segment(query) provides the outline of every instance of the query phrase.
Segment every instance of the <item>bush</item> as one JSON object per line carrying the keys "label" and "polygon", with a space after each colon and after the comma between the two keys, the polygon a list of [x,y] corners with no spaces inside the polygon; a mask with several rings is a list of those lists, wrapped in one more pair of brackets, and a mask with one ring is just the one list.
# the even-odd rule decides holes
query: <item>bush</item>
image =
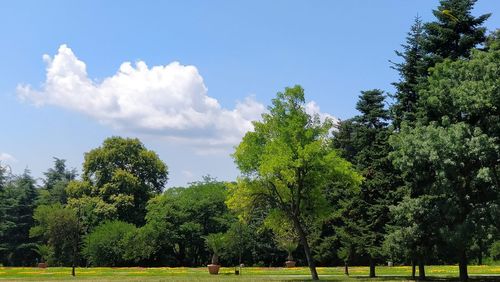
{"label": "bush", "polygon": [[132,224],[120,221],[109,221],[111,222],[106,222],[99,226],[91,233],[85,237],[84,242],[83,253],[92,266],[123,266],[129,264],[129,260],[125,259],[124,256],[128,247],[123,239],[126,238],[128,233],[135,232],[137,228]]}
{"label": "bush", "polygon": [[500,260],[500,241],[495,241],[490,248],[490,255],[492,259],[496,260]]}

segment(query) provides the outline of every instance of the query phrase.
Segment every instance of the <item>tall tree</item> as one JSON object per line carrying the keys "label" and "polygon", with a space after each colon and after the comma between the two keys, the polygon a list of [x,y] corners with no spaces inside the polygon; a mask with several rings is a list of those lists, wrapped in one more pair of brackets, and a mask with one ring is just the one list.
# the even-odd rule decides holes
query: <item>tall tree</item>
{"label": "tall tree", "polygon": [[37,208],[33,216],[36,223],[30,230],[30,237],[38,238],[45,242],[52,250],[53,254],[49,259],[49,263],[61,266],[73,266],[73,269],[77,264],[77,260],[79,252],[81,236],[80,238],[81,228],[79,222],[77,211],[63,206],[58,203],[51,205],[42,205]]}
{"label": "tall tree", "polygon": [[440,0],[440,4],[437,9],[432,11],[437,20],[424,25],[426,36],[423,42],[423,46],[427,55],[427,68],[431,67],[447,58],[454,60],[461,58],[469,58],[471,50],[481,44],[485,43],[486,37],[486,28],[481,25],[489,18],[491,14],[484,14],[478,17],[474,17],[471,13],[474,7],[476,0]]}
{"label": "tall tree", "polygon": [[333,182],[342,182],[349,186],[359,185],[361,178],[351,167],[350,163],[339,157],[329,144],[329,131],[331,127],[331,122],[322,123],[317,116],[313,118],[305,112],[304,90],[299,86],[295,86],[277,94],[270,107],[268,113],[262,115],[262,122],[254,121],[254,131],[246,133],[242,141],[237,147],[233,155],[236,163],[243,175],[231,189],[229,204],[233,209],[242,211],[249,210],[257,202],[267,202],[269,209],[279,211],[292,222],[302,245],[313,279],[319,279],[317,273],[308,238],[309,234],[308,224],[322,217],[328,209],[324,189]]}
{"label": "tall tree", "polygon": [[162,191],[168,178],[167,166],[161,161],[156,153],[148,149],[137,139],[133,139],[117,137],[112,137],[105,140],[102,146],[86,153],[83,168],[82,181],[72,181],[67,188],[69,198],[68,203],[71,207],[78,207],[85,219],[85,224],[90,228],[97,226],[103,220],[117,219],[138,225],[142,225],[145,221],[146,207],[148,200]]}
{"label": "tall tree", "polygon": [[29,238],[29,230],[33,224],[33,214],[35,207],[35,201],[37,197],[37,193],[34,179],[30,176],[30,171],[26,169],[22,175],[15,177],[4,184],[3,191],[0,191],[0,216],[2,217],[0,223],[0,255],[1,263],[8,265],[28,265],[34,262],[35,256],[33,249],[35,246],[34,242]]}
{"label": "tall tree", "polygon": [[[361,92],[356,108],[361,114],[350,120],[351,127],[341,127],[339,129],[350,128],[350,138],[335,138],[334,143],[339,148],[353,147],[353,151],[346,153],[350,160],[361,173],[364,178],[361,188],[356,197],[359,197],[359,201],[353,201],[350,208],[359,210],[350,214],[356,214],[357,218],[350,218],[345,220],[355,220],[358,227],[359,246],[361,252],[368,255],[370,263],[370,276],[375,277],[375,263],[383,254],[381,247],[385,232],[385,226],[389,219],[389,205],[396,202],[395,192],[399,184],[399,180],[388,157],[390,149],[388,141],[390,133],[387,122],[389,114],[384,105],[385,96],[381,90],[376,89]],[[341,137],[347,134],[340,131],[335,134]],[[352,243],[349,239],[348,245]],[[354,231],[354,227],[349,230]],[[349,245],[344,247],[349,249]]]}
{"label": "tall tree", "polygon": [[400,78],[398,82],[393,83],[397,91],[393,96],[395,102],[391,108],[391,114],[395,128],[399,129],[403,121],[412,122],[416,121],[416,110],[418,98],[418,86],[422,79],[424,79],[427,73],[424,62],[425,53],[422,47],[423,35],[423,25],[420,18],[416,17],[414,22],[406,38],[406,43],[402,45],[402,51],[395,51],[397,56],[399,56],[403,61],[399,63],[392,62],[392,68],[396,70],[399,74]]}
{"label": "tall tree", "polygon": [[66,188],[69,182],[76,179],[77,174],[75,169],[67,169],[65,159],[54,158],[54,167],[49,169],[44,173],[45,177],[43,185],[39,191],[39,196],[38,203],[39,205],[43,204],[48,205],[56,203],[66,204],[67,198]]}
{"label": "tall tree", "polygon": [[420,119],[415,128],[406,128],[396,135],[391,143],[395,147],[394,158],[395,164],[407,175],[421,182],[417,187],[425,187],[425,194],[447,200],[439,205],[444,221],[440,226],[442,234],[455,254],[455,259],[460,264],[460,278],[465,281],[468,277],[467,266],[473,239],[483,232],[484,218],[494,225],[498,222],[498,211],[494,208],[499,205],[499,157],[498,153],[500,129],[499,116],[500,101],[498,97],[500,51],[493,48],[486,52],[474,51],[470,59],[454,61],[446,60],[433,69],[425,86],[422,90],[419,105]]}

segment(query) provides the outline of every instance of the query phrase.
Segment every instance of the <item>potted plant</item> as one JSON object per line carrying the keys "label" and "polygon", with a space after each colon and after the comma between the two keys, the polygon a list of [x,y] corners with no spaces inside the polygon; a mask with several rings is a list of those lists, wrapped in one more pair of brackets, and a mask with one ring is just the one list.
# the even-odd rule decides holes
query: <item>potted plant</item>
{"label": "potted plant", "polygon": [[212,233],[214,234],[210,234],[205,237],[205,242],[207,247],[212,253],[212,255],[211,264],[208,265],[208,269],[210,274],[218,274],[220,268],[219,261],[219,257],[221,254],[223,250],[224,246],[224,234],[222,233]]}
{"label": "potted plant", "polygon": [[285,264],[287,268],[296,266],[296,262],[294,261],[292,253],[297,249],[298,245],[298,239],[293,232],[277,232],[279,233],[275,233],[275,240],[277,244],[278,248],[279,248],[287,252],[288,255]]}
{"label": "potted plant", "polygon": [[38,264],[38,268],[47,268],[48,265],[46,261],[52,252],[52,250],[50,246],[48,245],[37,245],[37,246],[34,250],[39,256],[40,254],[40,261]]}
{"label": "potted plant", "polygon": [[296,263],[293,258],[292,253],[298,248],[299,237],[295,229],[293,224],[290,220],[286,220],[287,217],[284,214],[275,212],[276,213],[271,214],[266,218],[265,225],[270,229],[271,229],[274,235],[274,240],[276,243],[278,248],[282,250],[287,252],[288,255],[285,263],[286,267],[295,267]]}

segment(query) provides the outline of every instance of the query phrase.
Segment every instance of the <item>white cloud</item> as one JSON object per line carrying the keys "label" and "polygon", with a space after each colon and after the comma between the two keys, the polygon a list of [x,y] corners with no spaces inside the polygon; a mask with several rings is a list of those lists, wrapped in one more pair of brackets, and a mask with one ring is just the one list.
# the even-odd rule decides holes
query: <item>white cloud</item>
{"label": "white cloud", "polygon": [[[167,65],[148,67],[145,62],[139,61],[133,65],[129,62],[124,62],[115,74],[98,82],[88,77],[85,63],[77,58],[68,46],[61,44],[55,56],[44,55],[43,58],[46,63],[46,80],[40,90],[33,89],[30,85],[18,85],[17,92],[20,98],[31,102],[38,106],[54,105],[83,113],[103,123],[118,129],[125,129],[132,132],[155,134],[173,140],[178,140],[191,143],[203,153],[218,152],[222,148],[226,149],[239,142],[245,133],[253,128],[251,121],[259,119],[266,108],[252,97],[248,97],[237,103],[234,109],[223,109],[216,99],[207,95],[207,90],[202,77],[195,66],[183,65],[178,62],[173,62]],[[321,114],[316,103],[311,102],[307,104],[308,111],[319,113],[323,118],[330,115]]]}
{"label": "white cloud", "polygon": [[9,163],[13,163],[17,162],[16,158],[11,155],[7,153],[0,152],[0,161],[3,162]]}
{"label": "white cloud", "polygon": [[320,108],[315,101],[311,101],[305,104],[305,111],[310,115],[315,115],[317,114],[322,122],[323,122],[327,119],[330,119],[333,124],[337,124],[339,123],[339,119],[327,113],[324,113],[320,111]]}

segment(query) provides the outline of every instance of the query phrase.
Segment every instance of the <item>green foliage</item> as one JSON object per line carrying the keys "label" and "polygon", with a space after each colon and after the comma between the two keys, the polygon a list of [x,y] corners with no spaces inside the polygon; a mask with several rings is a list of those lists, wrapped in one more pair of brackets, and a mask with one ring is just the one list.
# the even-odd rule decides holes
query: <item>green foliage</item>
{"label": "green foliage", "polygon": [[399,178],[388,157],[390,150],[388,139],[391,133],[387,122],[389,114],[384,105],[385,96],[381,90],[362,91],[356,108],[362,113],[341,125],[336,133],[333,142],[334,146],[340,149],[349,148],[345,155],[354,165],[364,178],[359,191],[336,196],[346,202],[338,208],[341,218],[334,235],[340,239],[341,248],[338,254],[346,261],[352,259],[354,254],[367,255],[372,261],[381,258],[383,253],[381,246],[386,232],[386,225],[389,220],[389,211],[388,206],[396,202],[398,198],[396,191],[400,184]]}
{"label": "green foliage", "polygon": [[35,245],[33,241],[29,237],[29,230],[33,224],[33,213],[37,196],[35,181],[31,176],[29,171],[26,169],[22,175],[13,177],[8,179],[5,168],[2,168],[1,174],[2,182],[0,192],[0,263],[6,265],[29,265],[33,263],[36,255],[32,250]]}
{"label": "green foliage", "polygon": [[167,180],[167,167],[153,151],[147,150],[138,139],[129,139],[118,137],[112,137],[105,140],[102,147],[96,148],[85,154],[83,169],[82,181],[72,181],[67,188],[67,192],[70,198],[68,202],[69,206],[83,210],[85,215],[83,223],[89,231],[103,220],[116,219],[140,225],[145,223],[146,206],[148,199],[161,192]]}
{"label": "green foliage", "polygon": [[[211,233],[216,233],[225,232],[229,226],[230,220],[225,202],[227,193],[225,184],[217,181],[209,177],[205,177],[203,181],[192,183],[188,188],[171,188],[167,190],[160,196],[153,198],[148,205],[147,222],[146,226],[154,229],[157,234],[158,244],[162,247],[157,251],[162,251],[174,255],[174,258],[169,258],[170,261],[174,260],[176,265],[198,265],[206,261],[208,254],[205,250],[205,243],[203,237]],[[153,256],[162,254],[152,254]]]}
{"label": "green foliage", "polygon": [[299,237],[292,223],[282,212],[278,211],[273,211],[266,219],[264,223],[266,227],[272,230],[274,235],[274,239],[277,245],[277,247],[284,251],[286,251],[288,255],[287,260],[293,261],[292,253],[297,249],[299,242]]}
{"label": "green foliage", "polygon": [[46,244],[40,244],[42,245],[37,245],[35,249],[34,250],[40,257],[40,261],[43,262],[44,262],[48,260],[53,257],[53,251],[52,247]]}
{"label": "green foliage", "polygon": [[471,50],[480,44],[484,43],[486,39],[485,33],[486,28],[481,26],[489,17],[492,14],[485,14],[476,18],[471,14],[476,0],[440,0],[440,4],[437,9],[433,11],[436,21],[428,23],[424,25],[426,35],[423,44],[424,49],[428,55],[428,59],[430,63],[429,68],[447,58],[455,60],[469,57]]}
{"label": "green foliage", "polygon": [[304,90],[299,86],[295,86],[277,94],[270,107],[268,113],[262,115],[262,122],[254,122],[254,131],[246,133],[242,141],[237,147],[233,155],[236,163],[243,175],[236,184],[230,187],[230,195],[227,202],[230,207],[241,214],[246,215],[257,205],[266,206],[271,210],[282,211],[293,223],[295,228],[301,239],[311,270],[313,278],[317,278],[307,239],[306,222],[312,223],[328,214],[329,210],[328,203],[323,192],[331,183],[341,182],[355,186],[359,184],[361,177],[356,174],[349,163],[340,157],[329,145],[329,132],[332,126],[331,121],[321,122],[318,117],[311,117],[305,111]]}
{"label": "green foliage", "polygon": [[83,254],[92,266],[122,266],[127,265],[130,261],[126,260],[125,255],[129,246],[127,243],[131,243],[130,240],[125,240],[129,234],[135,232],[136,228],[133,224],[120,221],[110,221],[104,223],[96,228],[93,232],[87,235],[84,240],[84,246],[82,252]]}
{"label": "green foliage", "polygon": [[403,51],[396,51],[396,55],[402,58],[403,62],[399,63],[393,63],[392,68],[399,72],[400,78],[398,82],[393,83],[397,92],[393,95],[395,102],[391,107],[391,113],[393,120],[393,124],[396,128],[400,128],[402,121],[413,122],[416,120],[416,110],[418,98],[418,87],[422,80],[427,74],[427,70],[424,61],[425,54],[422,47],[423,35],[423,25],[420,18],[416,17],[414,22],[406,38],[406,43],[402,45]]}
{"label": "green foliage", "polygon": [[42,205],[36,208],[33,217],[35,221],[36,225],[30,229],[30,236],[33,237],[39,238],[49,246],[53,251],[53,256],[49,257],[49,264],[54,265],[69,265],[75,262],[76,259],[80,241],[80,234],[81,230],[79,225],[77,213],[72,209],[63,207],[61,204],[54,204],[52,205]]}
{"label": "green foliage", "polygon": [[44,184],[39,191],[39,197],[37,201],[37,205],[48,205],[57,203],[66,204],[67,200],[66,188],[69,182],[75,179],[77,174],[75,169],[69,170],[66,168],[65,159],[54,158],[54,167],[49,169],[45,174]]}
{"label": "green foliage", "polygon": [[491,258],[492,258],[496,260],[500,260],[500,241],[497,241],[493,243],[490,248],[490,254]]}

